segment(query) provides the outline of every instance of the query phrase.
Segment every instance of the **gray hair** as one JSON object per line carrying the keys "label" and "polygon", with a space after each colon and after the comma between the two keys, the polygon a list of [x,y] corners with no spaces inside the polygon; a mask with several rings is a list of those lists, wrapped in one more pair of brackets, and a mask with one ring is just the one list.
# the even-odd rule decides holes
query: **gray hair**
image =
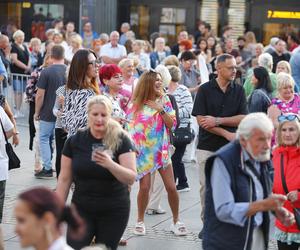
{"label": "gray hair", "polygon": [[155,71],[161,75],[163,86],[164,88],[168,86],[171,80],[171,76],[167,67],[163,65],[159,64],[161,65],[158,65],[155,69]]}
{"label": "gray hair", "polygon": [[249,139],[254,129],[258,129],[266,133],[272,133],[274,127],[272,122],[266,114],[261,112],[256,112],[258,113],[252,113],[247,115],[240,123],[236,132],[237,139],[241,139],[241,137],[245,139]]}
{"label": "gray hair", "polygon": [[233,59],[235,58],[231,55],[226,53],[219,55],[216,60],[216,64],[222,63],[229,59]]}
{"label": "gray hair", "polygon": [[25,37],[25,33],[21,30],[18,30],[14,32],[12,38],[13,36],[14,41],[17,37],[22,37],[20,36]]}
{"label": "gray hair", "polygon": [[167,65],[167,69],[168,69],[171,76],[171,80],[174,82],[179,82],[182,76],[181,71],[179,68],[179,67],[173,65],[169,65],[168,67]]}
{"label": "gray hair", "polygon": [[273,60],[272,56],[268,53],[264,53],[259,56],[258,61],[259,66],[265,67],[267,70],[271,70],[273,66]]}

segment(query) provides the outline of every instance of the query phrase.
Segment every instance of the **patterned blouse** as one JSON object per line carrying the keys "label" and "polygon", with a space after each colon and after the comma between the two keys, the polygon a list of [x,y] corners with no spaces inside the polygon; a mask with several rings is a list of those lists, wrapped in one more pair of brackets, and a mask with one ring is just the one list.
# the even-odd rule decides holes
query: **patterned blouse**
{"label": "patterned blouse", "polygon": [[278,107],[279,110],[283,113],[293,113],[298,114],[300,111],[300,99],[299,95],[295,93],[294,96],[293,100],[292,100],[289,102],[285,102],[277,98],[275,98],[272,100],[272,104]]}
{"label": "patterned blouse", "polygon": [[[134,111],[137,109],[133,106],[128,109],[127,117],[130,121],[127,125],[127,129],[133,140],[137,149],[137,171],[138,173],[137,180],[139,180],[149,173],[152,173],[158,169],[167,167],[171,162],[171,150],[169,138],[169,131],[166,126],[161,115],[156,110],[151,108],[147,105],[144,105],[142,109],[135,114]],[[172,129],[175,129],[176,125],[176,119],[175,110],[173,110],[169,97],[166,95],[159,100],[163,103],[164,110],[173,120],[173,125]]]}

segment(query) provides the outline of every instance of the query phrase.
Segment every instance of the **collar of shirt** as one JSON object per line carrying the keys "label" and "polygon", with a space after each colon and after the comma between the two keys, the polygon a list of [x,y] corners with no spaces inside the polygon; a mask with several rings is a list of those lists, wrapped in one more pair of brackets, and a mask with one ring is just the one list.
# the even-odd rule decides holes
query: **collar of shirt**
{"label": "collar of shirt", "polygon": [[[221,89],[219,85],[218,84],[217,80],[215,78],[214,81],[212,81],[213,86],[218,89]],[[230,89],[234,88],[234,82],[232,81],[230,81],[229,88],[232,88]],[[227,93],[228,89],[228,87],[226,91]]]}
{"label": "collar of shirt", "polygon": [[259,174],[260,172],[260,162],[257,161],[251,158],[250,154],[243,148],[242,147],[242,151],[244,163],[247,163],[248,162],[253,165],[258,172]]}
{"label": "collar of shirt", "polygon": [[115,46],[113,46],[110,42],[110,47],[113,48],[118,48],[119,46],[119,44],[118,44]]}
{"label": "collar of shirt", "polygon": [[59,250],[64,249],[62,248],[66,246],[66,242],[64,238],[62,237],[60,237],[54,241],[49,248],[49,250]]}

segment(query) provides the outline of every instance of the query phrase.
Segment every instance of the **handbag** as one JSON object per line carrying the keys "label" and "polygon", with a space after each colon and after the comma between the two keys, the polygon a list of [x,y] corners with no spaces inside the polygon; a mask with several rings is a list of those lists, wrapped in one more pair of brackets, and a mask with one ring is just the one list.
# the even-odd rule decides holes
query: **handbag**
{"label": "handbag", "polygon": [[195,133],[191,126],[189,122],[187,127],[178,128],[178,127],[172,132],[171,130],[170,136],[171,144],[175,145],[173,146],[180,145],[185,145],[190,143],[194,140],[195,136]]}
{"label": "handbag", "polygon": [[5,146],[7,155],[9,159],[9,160],[8,170],[17,169],[15,168],[20,168],[20,160],[16,154],[15,153],[12,146],[8,141],[3,125],[1,119],[0,119],[2,130],[5,138],[6,144]]}
{"label": "handbag", "polygon": [[[281,154],[280,162],[281,168],[281,175],[282,185],[285,192],[287,194],[289,193],[285,179],[284,174],[284,163],[283,154]],[[295,208],[293,204],[291,202],[291,206],[292,205],[295,218],[296,224],[299,230],[300,230],[300,208]]]}

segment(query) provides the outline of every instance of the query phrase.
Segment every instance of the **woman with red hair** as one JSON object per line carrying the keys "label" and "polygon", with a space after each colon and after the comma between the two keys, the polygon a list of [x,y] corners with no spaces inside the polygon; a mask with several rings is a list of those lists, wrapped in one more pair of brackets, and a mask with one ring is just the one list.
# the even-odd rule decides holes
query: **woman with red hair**
{"label": "woman with red hair", "polygon": [[122,72],[121,70],[117,65],[113,64],[107,64],[103,66],[102,66],[99,71],[99,75],[101,83],[104,85],[103,90],[103,94],[110,99],[110,100],[112,104],[112,118],[116,120],[120,123],[123,124],[125,121],[125,113],[120,104],[121,99],[121,95],[119,94],[122,88],[123,82]]}

